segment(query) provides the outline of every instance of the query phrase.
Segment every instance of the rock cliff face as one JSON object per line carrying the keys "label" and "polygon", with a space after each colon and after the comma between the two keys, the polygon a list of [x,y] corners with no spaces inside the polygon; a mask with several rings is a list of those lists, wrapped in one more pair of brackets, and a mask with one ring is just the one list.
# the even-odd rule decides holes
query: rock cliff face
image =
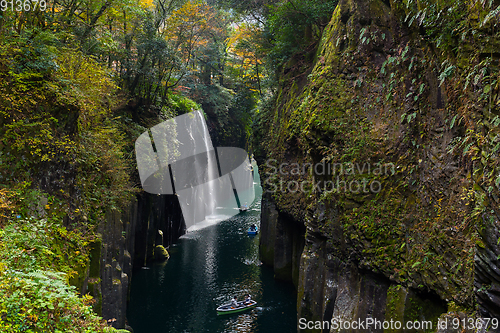
{"label": "rock cliff face", "polygon": [[87,276],[83,285],[83,292],[90,292],[98,302],[94,308],[116,328],[125,328],[126,312],[129,286],[131,281],[133,268],[138,269],[154,259],[154,250],[156,246],[161,245],[167,247],[179,238],[185,232],[183,219],[178,201],[175,196],[143,194],[137,197],[136,201],[132,202],[128,210],[122,212],[114,211],[109,211],[104,222],[99,226],[99,232],[102,236],[102,240],[93,244],[91,261]]}
{"label": "rock cliff face", "polygon": [[262,203],[261,218],[260,257],[263,263],[274,267],[275,277],[277,279],[293,282],[294,286],[298,286],[300,262],[300,258],[304,245],[304,236],[305,230],[303,224],[297,223],[291,217],[279,213],[269,193],[263,195]]}
{"label": "rock cliff face", "polygon": [[[262,156],[257,156],[267,194],[263,197],[261,251],[262,262],[274,265],[277,277],[292,279],[297,284],[299,318],[315,320],[375,318],[379,320],[431,320],[436,330],[438,319],[475,317],[499,318],[500,301],[499,248],[499,120],[497,73],[498,54],[490,50],[496,42],[496,28],[485,23],[490,14],[484,7],[468,2],[402,1],[361,0],[340,0],[329,25],[316,47],[298,54],[283,68],[281,85],[273,109],[267,110],[260,128],[266,150]],[[461,34],[461,43],[454,38],[458,30]],[[306,230],[305,241],[301,242],[302,229]],[[299,266],[295,255],[302,251]],[[458,8],[469,11],[459,15]]]}
{"label": "rock cliff face", "polygon": [[476,270],[474,286],[475,286],[477,301],[482,314],[486,316],[491,316],[496,318],[500,318],[500,262],[499,260],[500,248],[499,244],[500,232],[498,223],[494,224],[486,222],[483,230],[481,234],[482,238],[482,243],[477,248],[475,259],[475,264]]}

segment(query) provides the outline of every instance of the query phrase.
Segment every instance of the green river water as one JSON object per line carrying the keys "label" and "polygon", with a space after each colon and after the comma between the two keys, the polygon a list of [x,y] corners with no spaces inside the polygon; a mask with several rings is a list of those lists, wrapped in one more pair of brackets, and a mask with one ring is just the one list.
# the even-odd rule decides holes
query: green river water
{"label": "green river water", "polygon": [[[262,192],[258,175],[256,171],[255,191],[256,199],[248,211],[216,224],[187,234],[179,239],[176,245],[170,247],[171,258],[163,264],[155,264],[135,272],[132,279],[130,300],[127,315],[129,322],[135,333],[163,332],[167,333],[188,332],[244,332],[285,333],[296,332],[296,294],[292,285],[274,280],[272,268],[261,265],[258,252],[259,236],[253,237],[247,235],[247,229],[252,224],[260,225],[260,204]],[[241,301],[247,292],[258,302],[257,308],[239,314],[218,316],[215,310],[218,306],[229,302],[234,295]]]}

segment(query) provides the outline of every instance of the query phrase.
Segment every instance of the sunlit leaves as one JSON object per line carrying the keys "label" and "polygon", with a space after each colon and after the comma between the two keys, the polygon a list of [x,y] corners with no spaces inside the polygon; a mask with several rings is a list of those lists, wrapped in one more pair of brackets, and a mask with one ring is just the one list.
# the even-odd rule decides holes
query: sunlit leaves
{"label": "sunlit leaves", "polygon": [[243,22],[240,24],[235,24],[230,36],[227,41],[228,53],[232,55],[231,62],[231,66],[238,76],[248,85],[250,85],[250,89],[254,86],[260,90],[260,87],[256,87],[255,83],[259,81],[264,77],[262,65],[263,63],[263,58],[259,49],[260,47],[260,39],[263,33],[262,28],[257,22]]}
{"label": "sunlit leaves", "polygon": [[60,55],[56,61],[58,65],[59,69],[56,74],[57,78],[62,82],[69,83],[66,90],[60,92],[61,96],[70,103],[79,105],[81,109],[81,113],[79,119],[79,124],[83,130],[91,126],[95,126],[102,121],[102,117],[106,116],[109,112],[109,106],[104,105],[105,102],[109,103],[112,99],[112,94],[116,88],[107,71],[98,63],[94,60],[78,52],[68,50]]}
{"label": "sunlit leaves", "polygon": [[140,0],[140,3],[141,7],[149,9],[154,7],[154,0]]}
{"label": "sunlit leaves", "polygon": [[215,11],[209,6],[201,2],[189,1],[171,14],[166,20],[163,27],[162,32],[167,40],[174,43],[174,48],[182,55],[185,60],[189,60],[192,56],[196,49],[207,45],[210,38],[210,34],[217,33],[218,27],[213,21],[216,17]]}

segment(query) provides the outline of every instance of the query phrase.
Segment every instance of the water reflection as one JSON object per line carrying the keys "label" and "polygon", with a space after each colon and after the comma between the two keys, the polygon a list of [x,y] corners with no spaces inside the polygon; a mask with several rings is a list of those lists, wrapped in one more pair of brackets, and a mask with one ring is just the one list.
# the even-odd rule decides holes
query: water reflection
{"label": "water reflection", "polygon": [[[130,302],[127,315],[129,322],[135,333],[168,332],[271,332],[275,333],[296,331],[296,295],[292,286],[274,281],[272,269],[261,265],[258,256],[258,237],[249,237],[246,231],[252,223],[259,225],[260,211],[260,186],[256,190],[257,202],[246,212],[230,219],[187,234],[180,239],[177,245],[171,247],[171,258],[165,263],[150,266],[151,270],[141,270],[134,272],[132,283]],[[215,309],[220,305],[228,303],[233,296],[242,299],[247,292],[258,302],[258,307],[241,314],[218,316]]]}
{"label": "water reflection", "polygon": [[229,319],[226,325],[224,332],[234,332],[235,329],[238,332],[255,332],[256,326],[254,322],[255,317],[251,315],[253,314],[242,314],[238,316],[230,319]]}

